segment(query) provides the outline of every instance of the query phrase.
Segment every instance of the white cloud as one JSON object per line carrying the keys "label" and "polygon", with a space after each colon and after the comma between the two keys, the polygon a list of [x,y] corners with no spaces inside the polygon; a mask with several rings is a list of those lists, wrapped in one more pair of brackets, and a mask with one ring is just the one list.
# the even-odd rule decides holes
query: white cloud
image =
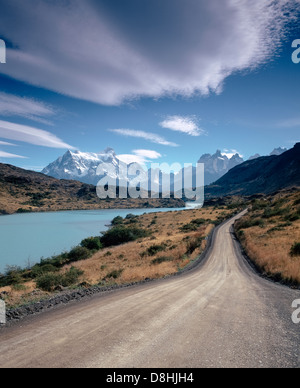
{"label": "white cloud", "polygon": [[225,79],[233,73],[247,69],[253,69],[275,57],[285,35],[288,24],[299,7],[299,0],[213,0],[207,1],[179,0],[150,1],[146,8],[142,2],[129,0],[125,8],[122,2],[112,2],[101,0],[79,0],[51,2],[43,0],[10,0],[1,4],[0,25],[0,35],[6,36],[14,44],[14,48],[7,48],[7,65],[1,66],[0,72],[13,78],[69,96],[102,104],[117,105],[129,99],[140,97],[158,98],[173,95],[192,96],[196,94],[207,95],[212,92],[220,93]]}
{"label": "white cloud", "polygon": [[26,159],[27,157],[22,156],[18,155],[5,152],[0,150],[0,158],[17,158]]}
{"label": "white cloud", "polygon": [[160,123],[161,128],[169,129],[175,131],[181,132],[187,134],[191,136],[199,136],[205,133],[205,131],[198,126],[196,117],[191,116],[193,117],[186,117],[180,116],[174,115],[176,116],[171,116],[167,117],[167,119]]}
{"label": "white cloud", "polygon": [[63,141],[53,134],[49,132],[43,130],[28,126],[9,122],[0,120],[0,137],[3,138],[16,141],[25,142],[34,145],[47,147],[51,148],[74,149],[73,147]]}
{"label": "white cloud", "polygon": [[18,116],[28,118],[32,120],[50,124],[47,120],[42,117],[53,116],[55,113],[52,107],[48,106],[42,102],[33,99],[12,95],[5,93],[0,93],[0,115],[7,116]]}
{"label": "white cloud", "polygon": [[146,162],[145,158],[141,157],[137,155],[129,154],[120,154],[122,155],[117,155],[118,159],[127,164],[134,163],[136,163],[144,167],[146,166],[144,166]]}
{"label": "white cloud", "polygon": [[156,151],[152,150],[148,150],[140,149],[138,150],[134,150],[132,151],[135,155],[149,159],[158,159],[162,157],[162,155]]}
{"label": "white cloud", "polygon": [[179,145],[178,144],[171,142],[168,141],[159,135],[152,133],[143,131],[128,129],[110,129],[110,133],[111,132],[121,135],[121,136],[138,138],[146,140],[151,142],[157,144],[168,146],[176,147]]}
{"label": "white cloud", "polygon": [[14,146],[16,145],[11,143],[0,141],[0,145],[9,146]]}
{"label": "white cloud", "polygon": [[162,155],[156,151],[152,150],[148,150],[141,149],[137,150],[132,150],[133,154],[126,154],[118,155],[118,158],[123,162],[127,164],[133,163],[137,163],[142,166],[146,169],[146,163],[151,162],[151,160],[160,158]]}

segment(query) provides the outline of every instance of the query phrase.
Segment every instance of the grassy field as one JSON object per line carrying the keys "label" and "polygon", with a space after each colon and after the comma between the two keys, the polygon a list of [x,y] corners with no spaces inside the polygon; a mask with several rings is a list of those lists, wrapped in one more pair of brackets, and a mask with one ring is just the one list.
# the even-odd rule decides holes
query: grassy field
{"label": "grassy field", "polygon": [[235,228],[238,236],[248,256],[261,270],[266,275],[278,281],[282,281],[290,285],[299,286],[300,282],[300,190],[292,192],[282,192],[275,195],[252,201],[248,214],[236,224]]}
{"label": "grassy field", "polygon": [[[66,288],[87,287],[95,285],[105,286],[114,284],[118,285],[142,281],[146,279],[155,279],[174,274],[183,269],[200,255],[206,245],[206,238],[216,224],[231,216],[236,210],[223,205],[221,208],[211,207],[201,209],[147,214],[138,217],[129,215],[126,219],[119,218],[114,221],[115,225],[110,231],[118,231],[118,239],[114,235],[114,240],[102,239],[98,237],[88,240],[68,253],[44,261],[30,269],[10,269],[0,281],[0,293],[5,300],[8,307],[20,305],[41,299]],[[142,231],[141,237],[136,233],[138,239],[117,245],[125,234],[130,239],[134,233]],[[130,231],[129,235],[123,231]]]}

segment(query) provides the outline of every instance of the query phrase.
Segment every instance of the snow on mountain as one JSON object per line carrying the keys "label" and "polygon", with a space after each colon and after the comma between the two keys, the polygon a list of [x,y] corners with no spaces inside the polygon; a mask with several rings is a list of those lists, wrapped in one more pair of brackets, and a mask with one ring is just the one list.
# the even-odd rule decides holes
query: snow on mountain
{"label": "snow on mountain", "polygon": [[286,152],[287,150],[288,152],[288,149],[280,147],[279,148],[275,148],[270,154],[270,156],[278,156]]}
{"label": "snow on mountain", "polygon": [[230,158],[219,150],[217,150],[215,154],[211,155],[212,154],[206,154],[202,155],[198,162],[199,163],[204,163],[205,167],[205,185],[208,185],[216,181],[224,175],[231,169],[236,166],[240,164],[244,161],[238,153],[234,155]]}
{"label": "snow on mountain", "polygon": [[[139,174],[135,173],[136,164],[125,164],[128,168],[133,166],[132,172],[132,176],[127,177],[127,169],[125,168],[124,174],[118,170],[120,162],[115,152],[111,147],[99,153],[92,153],[76,151],[68,151],[62,156],[48,166],[41,172],[58,179],[78,180],[85,183],[97,185],[102,176],[97,174],[97,169],[101,166],[102,174],[117,180],[117,184],[124,187],[135,176],[139,175],[139,180],[144,180],[141,184],[141,189],[146,190],[151,187],[150,182],[154,178],[155,186],[162,190],[161,182],[162,172],[156,171],[151,169],[147,172],[140,167]],[[208,185],[216,181],[233,168],[244,162],[244,161],[238,153],[232,156],[217,150],[215,154],[205,154],[200,157],[198,163],[204,163],[205,169],[205,185]],[[174,186],[174,182],[181,178],[180,174],[170,174],[171,186]],[[279,155],[286,151],[282,148],[277,148],[270,155]],[[192,168],[191,175],[195,176],[195,172]],[[257,153],[252,159],[259,157]]]}
{"label": "snow on mountain", "polygon": [[119,165],[119,161],[113,149],[107,148],[106,150],[98,154],[94,153],[86,153],[78,151],[73,152],[69,150],[61,157],[46,167],[42,172],[43,173],[58,179],[64,179],[77,180],[86,183],[96,185],[100,178],[96,173],[99,165],[101,165],[104,171],[112,170],[111,166],[117,167]]}
{"label": "snow on mountain", "polygon": [[248,159],[249,161],[257,159],[261,157],[261,155],[257,153],[256,154],[252,156]]}

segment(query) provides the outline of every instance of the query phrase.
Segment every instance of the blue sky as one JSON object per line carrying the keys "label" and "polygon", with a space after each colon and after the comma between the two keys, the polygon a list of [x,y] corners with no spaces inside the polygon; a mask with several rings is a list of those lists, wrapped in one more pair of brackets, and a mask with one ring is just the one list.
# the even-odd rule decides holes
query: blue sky
{"label": "blue sky", "polygon": [[157,162],[195,163],[203,153],[213,153],[218,149],[227,154],[238,152],[246,159],[256,153],[267,155],[276,147],[291,148],[300,138],[300,64],[292,63],[292,42],[300,37],[300,0],[212,0],[208,2],[203,0],[85,0],[59,0],[55,1],[37,0],[0,0],[0,38],[7,43],[7,62],[0,65],[0,162],[13,164],[24,168],[40,170],[69,149],[77,149],[84,152],[99,152],[110,146],[127,160],[145,160]]}

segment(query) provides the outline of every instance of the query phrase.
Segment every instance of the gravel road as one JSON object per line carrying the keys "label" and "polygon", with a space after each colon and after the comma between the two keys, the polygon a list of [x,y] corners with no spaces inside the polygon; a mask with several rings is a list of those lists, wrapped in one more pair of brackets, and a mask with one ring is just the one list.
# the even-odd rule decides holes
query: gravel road
{"label": "gravel road", "polygon": [[126,367],[130,368],[217,367],[300,367],[300,325],[293,324],[291,317],[293,312],[292,303],[295,299],[300,299],[300,292],[268,281],[258,276],[241,256],[232,236],[231,229],[236,217],[219,227],[213,240],[213,245],[204,263],[196,269],[181,276],[118,291],[105,295],[99,295],[83,302],[68,305],[25,320],[0,331],[0,367],[48,367],[107,367],[111,368]]}

